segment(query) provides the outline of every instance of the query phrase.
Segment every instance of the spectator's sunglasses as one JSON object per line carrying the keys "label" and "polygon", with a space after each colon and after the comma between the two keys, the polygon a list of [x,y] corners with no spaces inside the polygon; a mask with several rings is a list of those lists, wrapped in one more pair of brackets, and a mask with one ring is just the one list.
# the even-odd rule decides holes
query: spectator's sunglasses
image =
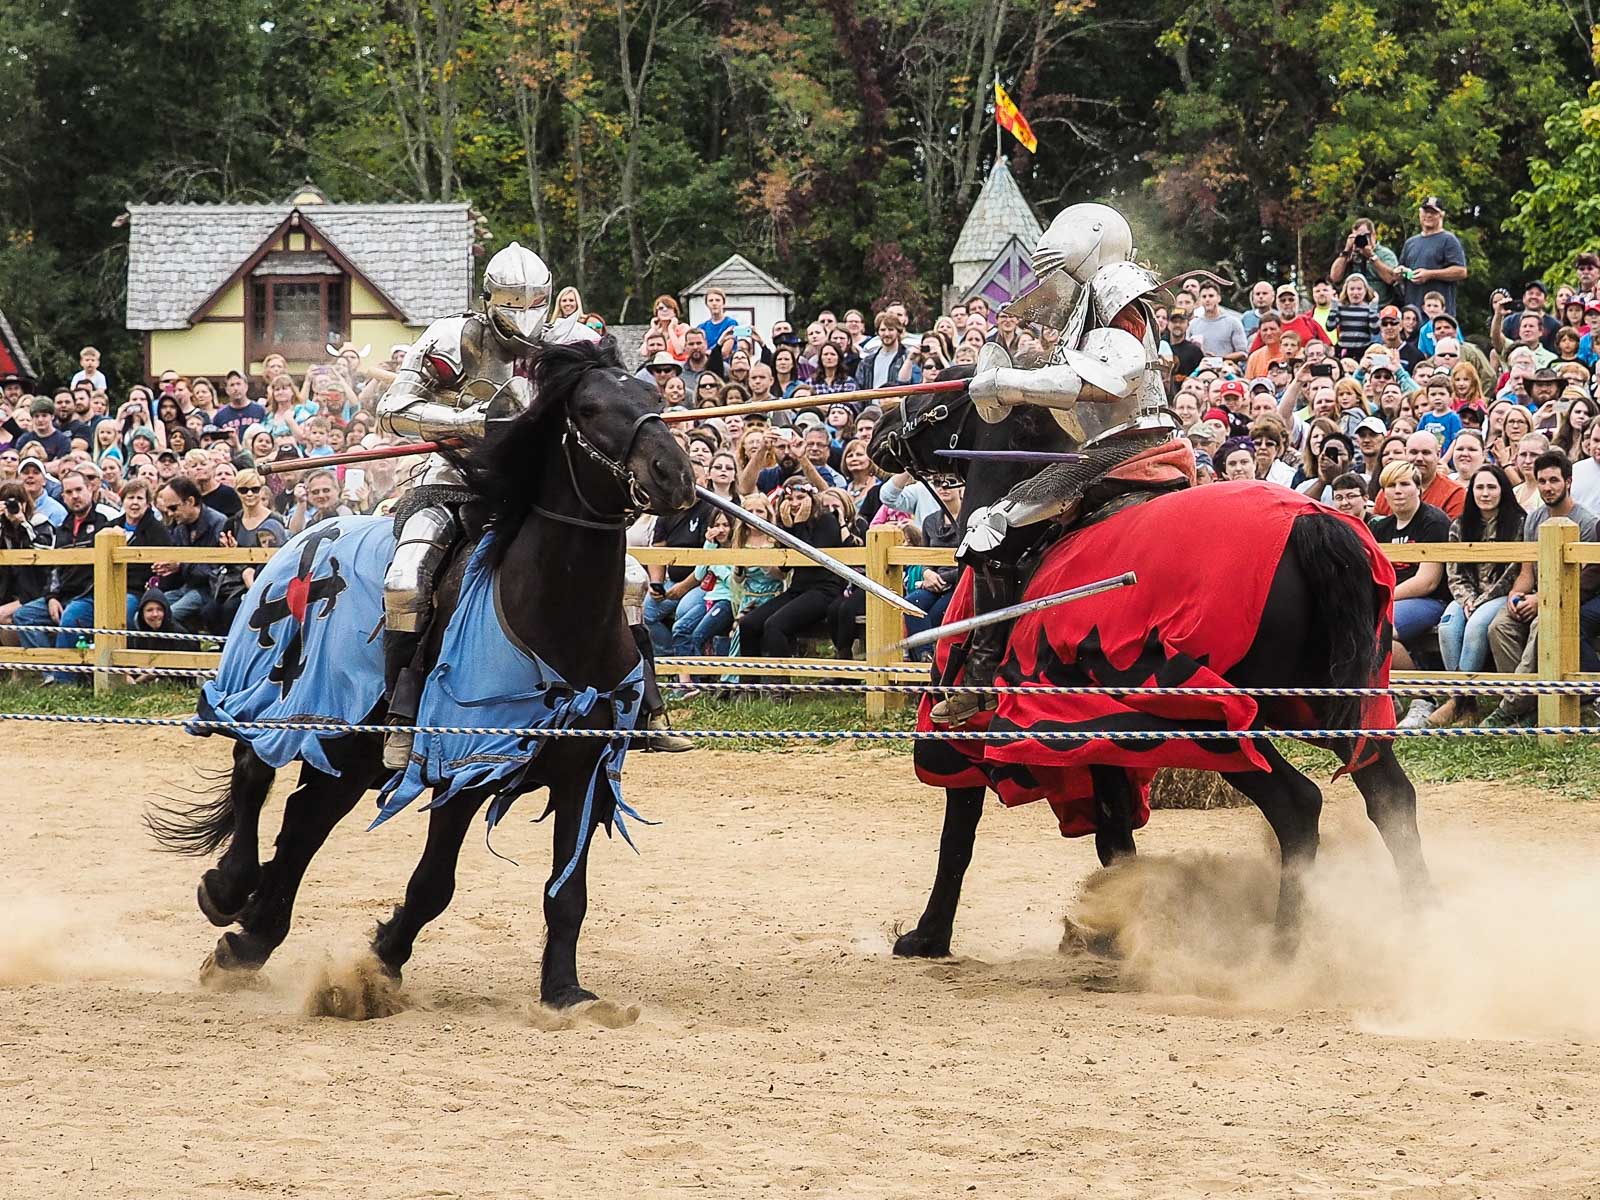
{"label": "spectator's sunglasses", "polygon": [[929,481],[934,488],[944,490],[952,490],[964,488],[964,482],[959,476],[951,474],[929,476]]}
{"label": "spectator's sunglasses", "polygon": [[260,492],[264,489],[260,486],[239,486],[236,490],[241,494],[255,494]]}
{"label": "spectator's sunglasses", "polygon": [[708,376],[699,380],[698,388],[702,390],[709,388],[715,390],[719,387],[718,381],[713,377]]}
{"label": "spectator's sunglasses", "polygon": [[1400,318],[1384,318],[1380,320],[1380,325],[1385,326],[1397,326],[1401,324]]}

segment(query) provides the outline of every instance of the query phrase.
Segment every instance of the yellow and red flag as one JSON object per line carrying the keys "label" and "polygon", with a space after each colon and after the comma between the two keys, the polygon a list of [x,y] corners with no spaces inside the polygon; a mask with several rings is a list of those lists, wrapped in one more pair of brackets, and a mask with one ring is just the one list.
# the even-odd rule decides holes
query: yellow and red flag
{"label": "yellow and red flag", "polygon": [[1010,132],[1023,146],[1030,153],[1037,153],[1037,140],[1028,122],[996,78],[994,85],[995,97],[995,116],[1000,127]]}

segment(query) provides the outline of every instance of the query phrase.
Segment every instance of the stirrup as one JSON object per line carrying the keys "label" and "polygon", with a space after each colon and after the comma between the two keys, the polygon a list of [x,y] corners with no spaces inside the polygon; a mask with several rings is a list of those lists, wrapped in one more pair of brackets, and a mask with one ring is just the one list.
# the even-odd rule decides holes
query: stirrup
{"label": "stirrup", "polygon": [[934,723],[947,726],[962,724],[982,711],[996,709],[998,696],[991,694],[960,692],[948,696],[934,705],[930,712],[930,718]]}

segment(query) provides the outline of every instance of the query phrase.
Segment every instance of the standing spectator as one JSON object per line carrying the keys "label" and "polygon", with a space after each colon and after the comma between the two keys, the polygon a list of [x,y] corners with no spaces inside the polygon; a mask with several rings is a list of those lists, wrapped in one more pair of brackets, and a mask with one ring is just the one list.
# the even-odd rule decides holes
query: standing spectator
{"label": "standing spectator", "polygon": [[[1417,484],[1422,489],[1420,502],[1441,509],[1452,521],[1460,516],[1465,507],[1466,493],[1464,486],[1440,470],[1440,445],[1437,436],[1431,432],[1419,431],[1409,435],[1406,441],[1406,457],[1418,470]],[[1379,516],[1391,515],[1386,485],[1375,500],[1374,513]]]}
{"label": "standing spectator", "polygon": [[1205,353],[1198,343],[1190,339],[1189,333],[1190,317],[1188,313],[1174,308],[1168,315],[1167,339],[1172,351],[1172,378],[1175,383],[1181,383],[1196,373]]}
{"label": "standing spectator", "polygon": [[[661,333],[666,351],[677,361],[682,362],[687,355],[685,339],[689,326],[681,320],[678,302],[673,297],[664,294],[656,297],[652,306],[652,320],[649,327],[649,332]],[[702,331],[709,333],[704,327],[710,322],[701,324]]]}
{"label": "standing spectator", "polygon": [[1542,279],[1532,279],[1524,285],[1522,310],[1501,316],[1502,306],[1498,301],[1504,298],[1505,308],[1509,309],[1509,295],[1501,291],[1496,293],[1495,309],[1500,323],[1503,337],[1513,340],[1518,338],[1521,319],[1530,316],[1539,318],[1539,340],[1544,349],[1555,352],[1555,337],[1562,323],[1554,316],[1546,312],[1547,290]]}
{"label": "standing spectator", "polygon": [[232,517],[240,511],[241,501],[234,488],[220,482],[217,478],[217,466],[210,452],[203,449],[196,449],[188,452],[182,459],[182,470],[196,485],[200,491],[203,503],[226,517]]}
{"label": "standing spectator", "polygon": [[[1373,536],[1380,544],[1437,543],[1448,541],[1451,521],[1444,511],[1423,501],[1420,469],[1410,462],[1388,464],[1379,475],[1387,514],[1373,518],[1371,525]],[[1395,665],[1408,670],[1415,665],[1413,646],[1437,626],[1449,599],[1442,562],[1395,563],[1396,577],[1393,620]],[[1400,726],[1413,729],[1426,723],[1435,706],[1425,697],[1413,701]]]}
{"label": "standing spectator", "polygon": [[[77,643],[80,629],[93,626],[93,565],[59,566],[51,569],[43,596],[19,607],[12,616],[24,646],[41,648],[52,645],[59,649],[70,649]],[[68,471],[62,479],[62,496],[68,515],[60,526],[57,548],[91,548],[96,535],[111,523],[95,508],[93,484],[78,471]],[[50,684],[69,681],[73,676],[46,672],[40,682]],[[56,632],[49,634],[32,627],[57,626]]]}
{"label": "standing spectator", "polygon": [[1189,321],[1189,337],[1198,342],[1205,356],[1218,357],[1230,362],[1244,363],[1248,356],[1248,340],[1238,315],[1220,308],[1221,294],[1219,286],[1211,282],[1202,283],[1199,297],[1200,309]]}
{"label": "standing spectator", "polygon": [[701,381],[707,380],[720,387],[722,380],[720,375],[712,366],[704,328],[700,325],[687,329],[684,335],[685,356],[682,369],[682,374],[687,394],[691,400],[691,407],[698,406],[698,400],[701,396]]}
{"label": "standing spectator", "polygon": [[[1441,198],[1431,194],[1419,205],[1419,220],[1421,232],[1406,239],[1399,257],[1398,281],[1402,287],[1402,304],[1414,304],[1422,309],[1425,293],[1436,290],[1443,296],[1446,311],[1455,314],[1457,285],[1468,277],[1468,267],[1464,249],[1456,235],[1444,229],[1445,210]],[[1380,267],[1379,274],[1388,282],[1397,282]]]}
{"label": "standing spectator", "polygon": [[69,379],[69,388],[81,382],[88,382],[94,390],[105,392],[109,390],[106,376],[99,370],[102,357],[100,352],[95,346],[84,346],[79,353],[79,370]]}
{"label": "standing spectator", "polygon": [[1373,301],[1366,275],[1353,273],[1346,277],[1339,295],[1336,327],[1338,352],[1341,357],[1359,359],[1367,347],[1380,340],[1379,313]]}
{"label": "standing spectator", "polygon": [[[1309,346],[1311,342],[1318,341],[1331,347],[1332,342],[1326,331],[1310,313],[1299,312],[1299,293],[1293,284],[1284,284],[1278,288],[1276,296],[1281,325],[1280,340],[1287,334],[1294,333],[1301,346]],[[1251,343],[1251,349],[1258,348],[1259,338]]]}
{"label": "standing spectator", "polygon": [[[1540,601],[1536,563],[1522,563],[1511,589],[1507,604],[1489,623],[1488,638],[1497,669],[1503,673],[1536,671],[1537,663],[1537,641]],[[1536,543],[1541,526],[1548,520],[1559,517],[1570,519],[1578,525],[1582,541],[1596,541],[1596,516],[1576,503],[1571,494],[1572,468],[1569,460],[1558,450],[1547,450],[1536,458],[1531,471],[1541,504],[1526,516],[1521,540]],[[1525,720],[1534,708],[1534,697],[1506,696],[1482,723],[1486,727],[1517,724]]]}
{"label": "standing spectator", "polygon": [[[1440,651],[1446,671],[1479,672],[1490,659],[1489,626],[1505,606],[1519,571],[1519,563],[1448,562],[1446,569],[1447,583],[1452,599],[1439,624]],[[1471,500],[1460,517],[1450,525],[1451,542],[1516,542],[1522,539],[1525,515],[1504,472],[1495,465],[1482,465],[1468,479]],[[1429,724],[1444,727],[1464,715],[1476,715],[1476,700],[1454,695],[1430,716]]]}
{"label": "standing spectator", "polygon": [[51,461],[65,457],[71,450],[71,433],[57,427],[57,407],[51,399],[38,396],[29,407],[29,428],[14,440],[13,444],[19,451],[31,444],[37,443],[43,448],[47,460]]}
{"label": "standing spectator", "polygon": [[1425,403],[1417,416],[1417,431],[1431,431],[1435,433],[1444,452],[1448,452],[1462,429],[1461,417],[1451,408],[1452,390],[1449,376],[1437,375],[1430,378],[1424,390]]}
{"label": "standing spectator", "polygon": [[1348,274],[1359,273],[1366,275],[1379,305],[1388,306],[1393,298],[1391,284],[1398,281],[1398,260],[1392,249],[1381,244],[1371,219],[1364,216],[1355,219],[1341,251],[1330,266],[1328,279],[1336,286],[1340,285]]}
{"label": "standing spectator", "polygon": [[219,429],[231,431],[240,439],[251,424],[266,422],[266,410],[259,404],[250,399],[248,379],[239,370],[230,370],[226,376],[225,387],[227,403],[217,409],[210,423]]}
{"label": "standing spectator", "polygon": [[[177,474],[158,491],[158,505],[166,518],[172,545],[176,548],[219,548],[226,519],[222,514],[204,504],[199,487],[191,478]],[[217,579],[222,572],[219,564],[167,561],[155,565],[154,572],[160,579],[162,589],[171,598],[174,621],[185,633],[206,633]]]}
{"label": "standing spectator", "polygon": [[[898,381],[902,364],[907,352],[902,340],[904,325],[896,314],[887,310],[878,314],[876,323],[878,342],[876,349],[862,358],[858,373],[861,386],[868,388],[881,388]],[[914,363],[911,372],[911,379],[902,382],[921,383],[921,367]],[[824,389],[818,388],[819,395]]]}
{"label": "standing spectator", "polygon": [[1275,312],[1269,311],[1261,316],[1257,324],[1256,331],[1259,347],[1249,353],[1244,374],[1249,380],[1269,376],[1271,363],[1282,358],[1280,341],[1281,321]]}
{"label": "standing spectator", "polygon": [[1273,284],[1266,280],[1259,280],[1251,286],[1250,297],[1251,308],[1241,315],[1241,324],[1247,335],[1254,335],[1261,321],[1270,314],[1275,317]]}
{"label": "standing spectator", "polygon": [[697,326],[703,333],[708,347],[716,347],[721,343],[724,334],[734,328],[738,323],[736,319],[725,314],[726,296],[720,289],[712,288],[705,293],[704,300],[708,313],[708,319]]}

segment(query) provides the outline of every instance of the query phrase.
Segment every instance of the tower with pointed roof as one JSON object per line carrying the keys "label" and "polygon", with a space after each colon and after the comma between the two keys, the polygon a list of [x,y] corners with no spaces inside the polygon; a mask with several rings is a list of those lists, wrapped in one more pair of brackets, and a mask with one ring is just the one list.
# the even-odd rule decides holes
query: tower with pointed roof
{"label": "tower with pointed roof", "polygon": [[1019,255],[1025,260],[1043,229],[1022,193],[1004,157],[997,158],[965,222],[949,259],[952,271],[951,283],[945,290],[946,307],[979,291],[994,292],[997,287],[1005,292],[1004,300],[1014,296],[1024,274],[1031,283],[1031,265],[1018,261]]}

